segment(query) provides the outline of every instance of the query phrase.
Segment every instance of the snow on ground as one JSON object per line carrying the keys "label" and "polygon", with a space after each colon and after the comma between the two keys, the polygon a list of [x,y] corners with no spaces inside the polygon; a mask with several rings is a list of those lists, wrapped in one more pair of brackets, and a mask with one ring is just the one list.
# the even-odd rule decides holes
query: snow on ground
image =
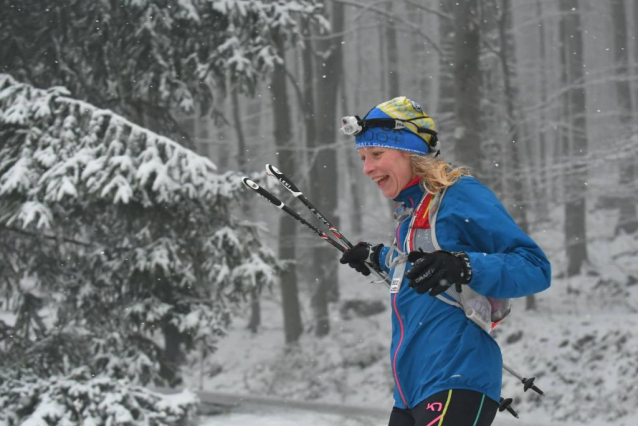
{"label": "snow on ground", "polygon": [[[387,419],[372,419],[366,416],[353,417],[340,415],[320,414],[307,411],[293,410],[272,410],[266,409],[259,412],[242,412],[210,417],[202,419],[200,426],[297,426],[301,425],[306,426],[387,426]],[[513,418],[509,420],[496,419],[494,426],[540,426],[540,424],[523,423]],[[543,422],[543,426],[552,425]]]}
{"label": "snow on ground", "polygon": [[[258,410],[243,410],[223,415],[201,418],[199,426],[330,426],[387,426],[387,418],[374,418],[366,416],[350,416],[311,412],[302,410],[262,408]],[[579,426],[584,423],[573,423],[557,422],[535,417],[526,421],[517,419],[498,413],[492,426]],[[606,426],[607,423],[595,423],[586,423],[591,426]],[[636,425],[635,421],[627,424]]]}
{"label": "snow on ground", "polygon": [[[530,314],[524,310],[524,299],[516,300],[512,314],[494,333],[507,363],[525,377],[535,376],[537,385],[546,393],[542,398],[530,392],[524,393],[518,379],[504,372],[503,396],[512,398],[521,418],[516,424],[619,426],[635,426],[638,422],[638,288],[638,237],[621,236],[612,240],[609,226],[616,221],[601,212],[591,215],[589,231],[591,265],[582,275],[568,279],[563,277],[565,258],[562,247],[562,228],[554,223],[537,225],[534,237],[548,253],[553,265],[554,279],[551,289],[537,296],[538,311]],[[381,284],[371,284],[347,268],[341,267],[341,302],[331,307],[331,334],[323,338],[315,338],[308,326],[312,323],[311,312],[308,307],[302,314],[306,330],[298,345],[287,347],[284,342],[281,308],[277,289],[264,293],[262,300],[263,327],[255,336],[245,329],[246,316],[237,318],[227,337],[221,340],[218,352],[202,365],[194,361],[186,379],[192,388],[229,393],[277,397],[301,401],[314,401],[391,410],[393,382],[389,366],[390,309],[387,291]],[[358,418],[349,419],[335,415],[298,412],[283,413],[267,412],[243,412],[208,418],[204,425],[274,425],[301,424],[314,426],[357,425]],[[368,317],[342,314],[339,309],[347,300],[362,299],[381,301],[386,311]],[[307,288],[300,284],[304,307],[309,299]],[[509,421],[509,414],[499,413],[497,418],[500,423]],[[387,424],[387,417],[378,421],[379,426]]]}
{"label": "snow on ground", "polygon": [[265,409],[259,412],[242,412],[210,417],[202,419],[200,426],[300,426],[298,425],[308,426],[387,426],[387,420],[375,422],[368,417],[351,418],[344,416],[310,412],[306,411],[290,410],[286,411]]}

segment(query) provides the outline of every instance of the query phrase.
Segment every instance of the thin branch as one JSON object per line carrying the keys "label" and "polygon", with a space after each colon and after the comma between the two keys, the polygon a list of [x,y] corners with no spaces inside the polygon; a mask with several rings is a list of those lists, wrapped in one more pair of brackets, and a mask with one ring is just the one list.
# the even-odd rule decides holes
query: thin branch
{"label": "thin branch", "polygon": [[417,9],[422,10],[428,13],[433,14],[441,18],[442,19],[449,21],[453,21],[453,17],[449,15],[438,10],[433,9],[423,5],[409,0],[405,0],[405,3]]}
{"label": "thin branch", "polygon": [[[48,235],[44,233],[40,234],[13,227],[9,227],[2,225],[2,229],[18,233],[35,238],[42,237],[59,242],[59,237],[54,235]],[[90,243],[77,240],[65,237],[61,237],[63,241],[70,243],[75,244],[86,247],[90,247],[91,245]]]}
{"label": "thin branch", "polygon": [[301,108],[303,117],[306,117],[305,99],[303,94],[296,79],[292,74],[288,68],[284,66],[283,68],[286,75],[292,84],[298,99],[299,108]]}
{"label": "thin branch", "polygon": [[[357,2],[352,0],[334,0],[334,2],[343,4],[348,6],[352,6],[360,8],[364,11],[370,10],[371,11],[391,19],[399,23],[405,24],[410,27],[416,32],[420,35],[428,42],[429,42],[433,49],[437,51],[437,53],[442,54],[441,50],[435,42],[427,34],[423,33],[420,26],[402,18],[402,17],[396,15],[379,8],[371,6],[372,5]],[[358,18],[354,19],[358,21]]]}
{"label": "thin branch", "polygon": [[590,87],[601,84],[617,81],[638,81],[638,77],[621,78],[615,77],[606,77],[603,73],[601,78],[593,79],[589,76],[584,76],[586,77],[568,86],[561,87],[554,91],[552,95],[545,100],[545,102],[540,102],[534,105],[525,106],[520,109],[525,114],[533,113],[535,111],[539,111],[544,108],[551,106],[555,102],[559,100],[566,94],[572,90],[585,90]]}
{"label": "thin branch", "polygon": [[334,38],[337,38],[357,32],[361,30],[372,29],[378,29],[380,25],[376,24],[371,24],[352,28],[351,29],[342,31],[337,33],[332,33],[324,35],[315,35],[311,36],[303,37],[303,40],[307,41],[324,40],[330,40]]}

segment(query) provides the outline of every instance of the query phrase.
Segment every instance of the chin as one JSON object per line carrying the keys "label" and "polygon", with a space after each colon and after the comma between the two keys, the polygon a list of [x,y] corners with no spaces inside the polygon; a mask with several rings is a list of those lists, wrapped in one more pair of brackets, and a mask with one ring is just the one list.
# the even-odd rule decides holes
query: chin
{"label": "chin", "polygon": [[397,198],[395,197],[399,194],[397,193],[388,193],[384,191],[382,193],[385,198],[392,199]]}

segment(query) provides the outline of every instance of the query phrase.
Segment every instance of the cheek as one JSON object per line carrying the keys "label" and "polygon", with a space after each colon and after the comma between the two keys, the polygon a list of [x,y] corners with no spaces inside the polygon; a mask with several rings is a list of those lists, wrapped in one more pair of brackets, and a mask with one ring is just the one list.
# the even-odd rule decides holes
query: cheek
{"label": "cheek", "polygon": [[399,184],[403,187],[406,185],[413,179],[414,175],[412,171],[411,165],[412,164],[403,162],[398,170],[399,170],[397,174],[397,179],[399,180]]}

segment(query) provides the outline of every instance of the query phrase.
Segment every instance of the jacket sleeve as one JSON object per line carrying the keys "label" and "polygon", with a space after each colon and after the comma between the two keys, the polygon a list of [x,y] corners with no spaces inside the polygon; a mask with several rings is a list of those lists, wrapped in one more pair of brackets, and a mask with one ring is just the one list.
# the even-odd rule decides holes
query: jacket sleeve
{"label": "jacket sleeve", "polygon": [[391,270],[387,267],[386,263],[386,259],[390,248],[384,245],[381,249],[380,253],[379,254],[379,263],[383,271],[389,274]]}
{"label": "jacket sleeve", "polygon": [[521,297],[545,290],[550,286],[551,274],[550,263],[541,249],[531,238],[520,229],[497,198],[489,189],[474,178],[464,177],[454,185],[448,188],[442,200],[436,224],[436,233],[439,244],[444,250],[466,252],[469,258],[472,270],[472,278],[469,284],[472,289],[485,296],[497,298],[512,298]]}

